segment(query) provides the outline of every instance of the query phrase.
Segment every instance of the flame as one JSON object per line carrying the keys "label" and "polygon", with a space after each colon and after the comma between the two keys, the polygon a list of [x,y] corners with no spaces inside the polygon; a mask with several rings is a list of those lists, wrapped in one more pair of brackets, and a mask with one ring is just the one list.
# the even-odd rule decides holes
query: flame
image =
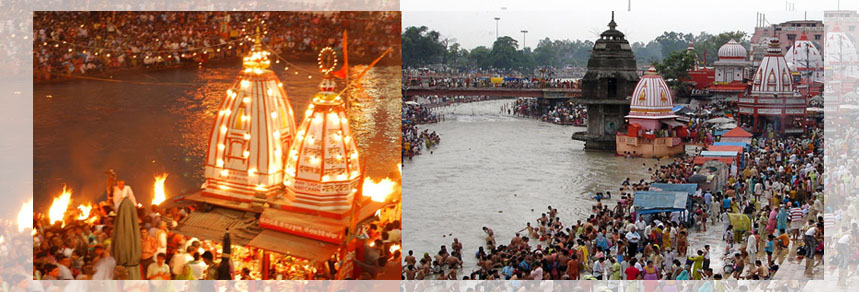
{"label": "flame", "polygon": [[63,222],[63,217],[69,206],[71,197],[71,190],[66,188],[64,184],[62,193],[60,197],[55,197],[49,210],[49,215],[50,223],[52,224],[58,221],[61,221],[63,227],[65,226],[65,222]]}
{"label": "flame", "polygon": [[164,184],[168,174],[164,173],[159,176],[155,176],[154,191],[154,196],[152,201],[152,205],[158,205],[166,200],[166,194],[164,188]]}
{"label": "flame", "polygon": [[88,225],[92,225],[96,223],[99,219],[99,216],[93,216],[85,221]]}
{"label": "flame", "polygon": [[392,254],[397,251],[401,249],[400,245],[395,244],[393,245],[389,248],[390,253]]}
{"label": "flame", "polygon": [[81,213],[77,218],[77,220],[85,220],[89,218],[92,207],[91,203],[86,205],[82,204],[77,207],[77,209],[81,211]]}
{"label": "flame", "polygon": [[384,178],[378,182],[374,182],[371,178],[367,177],[363,184],[362,192],[363,196],[369,196],[373,201],[380,202],[385,202],[386,198],[391,194],[395,192],[396,183],[389,178]]}
{"label": "flame", "polygon": [[33,228],[32,224],[33,222],[33,202],[32,197],[30,200],[22,204],[22,206],[17,217],[18,225],[18,231],[21,232],[28,228]]}

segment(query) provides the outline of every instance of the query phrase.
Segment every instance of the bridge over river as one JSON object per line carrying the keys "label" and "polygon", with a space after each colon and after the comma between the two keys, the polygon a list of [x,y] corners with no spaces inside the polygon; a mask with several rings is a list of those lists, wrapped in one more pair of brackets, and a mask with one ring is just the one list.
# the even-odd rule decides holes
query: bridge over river
{"label": "bridge over river", "polygon": [[581,97],[581,89],[577,88],[517,88],[495,87],[451,87],[409,86],[403,88],[403,96],[409,97],[416,96],[479,96],[502,97],[531,97],[549,100],[561,100]]}

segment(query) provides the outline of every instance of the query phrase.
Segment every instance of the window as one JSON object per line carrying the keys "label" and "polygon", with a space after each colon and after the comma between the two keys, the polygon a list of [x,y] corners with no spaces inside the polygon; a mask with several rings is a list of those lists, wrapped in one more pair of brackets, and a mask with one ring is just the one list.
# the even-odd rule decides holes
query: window
{"label": "window", "polygon": [[814,34],[814,40],[819,40],[817,41],[821,40],[821,36],[820,34],[816,34],[815,36]]}
{"label": "window", "polygon": [[233,128],[242,130],[246,130],[246,125],[244,117],[245,109],[244,107],[240,107],[238,110],[238,114],[234,117],[234,123]]}
{"label": "window", "polygon": [[787,39],[791,41],[795,40],[795,36],[797,35],[794,34],[787,34]]}
{"label": "window", "polygon": [[851,32],[855,30],[855,26],[849,26],[849,31],[851,31]]}

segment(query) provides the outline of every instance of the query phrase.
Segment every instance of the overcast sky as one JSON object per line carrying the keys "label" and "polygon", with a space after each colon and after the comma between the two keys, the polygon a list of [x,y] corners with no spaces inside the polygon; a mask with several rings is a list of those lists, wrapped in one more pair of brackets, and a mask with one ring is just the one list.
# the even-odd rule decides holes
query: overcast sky
{"label": "overcast sky", "polygon": [[[823,20],[823,10],[836,10],[838,0],[794,1],[794,11],[786,11],[785,2],[776,0],[754,1],[720,0],[717,5],[710,1],[632,0],[632,11],[627,11],[628,0],[603,0],[587,1],[587,8],[580,9],[576,1],[546,0],[486,1],[443,0],[429,1],[402,0],[401,4],[403,28],[411,26],[426,26],[441,33],[444,37],[453,38],[465,48],[470,49],[482,45],[490,47],[495,38],[496,28],[495,16],[502,18],[498,22],[498,32],[500,36],[511,36],[522,44],[523,30],[529,31],[525,36],[526,46],[534,48],[539,40],[548,37],[552,39],[595,40],[602,31],[606,30],[611,17],[611,10],[615,9],[615,19],[619,30],[626,34],[627,40],[647,42],[667,31],[674,31],[697,34],[703,31],[713,34],[722,32],[739,30],[752,33],[755,25],[757,11],[763,11],[769,23],[779,23],[789,20],[801,20],[807,15],[808,20]],[[841,9],[859,9],[859,1],[842,0]]]}

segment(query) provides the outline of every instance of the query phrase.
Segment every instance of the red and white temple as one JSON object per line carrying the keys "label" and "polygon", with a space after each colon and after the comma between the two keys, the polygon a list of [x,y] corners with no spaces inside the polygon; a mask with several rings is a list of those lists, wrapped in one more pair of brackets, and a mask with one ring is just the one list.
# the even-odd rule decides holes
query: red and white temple
{"label": "red and white temple", "polygon": [[326,74],[319,86],[320,91],[314,96],[313,101],[305,113],[305,117],[298,130],[295,142],[290,149],[284,184],[286,188],[285,196],[291,203],[288,207],[303,210],[307,210],[342,218],[352,207],[358,188],[361,171],[356,143],[352,136],[349,120],[346,116],[344,101],[336,91],[334,79]]}
{"label": "red and white temple", "polygon": [[675,120],[678,116],[673,114],[673,98],[669,87],[661,76],[657,74],[655,68],[651,66],[638,82],[631,97],[629,114],[624,117],[628,119],[627,133],[618,132],[616,139],[617,148],[615,152],[619,155],[639,157],[660,157],[677,155],[684,151],[684,146],[681,137],[686,135],[688,131],[682,123]]}
{"label": "red and white temple", "polygon": [[254,46],[243,61],[243,69],[227,91],[216,117],[210,136],[204,176],[206,180],[203,195],[216,197],[249,200],[260,194],[271,196],[281,191],[281,186],[284,176],[285,151],[290,147],[296,130],[293,111],[282,84],[274,72],[270,70],[269,52],[263,51],[258,37]]}
{"label": "red and white temple", "polygon": [[785,58],[791,70],[799,73],[801,80],[806,80],[805,83],[822,83],[824,80],[824,67],[823,58],[816,46],[809,39],[804,31],[786,53]]}
{"label": "red and white temple", "polygon": [[784,56],[782,55],[780,45],[777,40],[773,40],[769,45],[767,53],[762,60],[754,75],[750,96],[739,98],[738,102],[739,112],[739,121],[741,126],[756,134],[799,134],[805,132],[806,104],[806,99],[797,92],[792,80],[791,71]]}

